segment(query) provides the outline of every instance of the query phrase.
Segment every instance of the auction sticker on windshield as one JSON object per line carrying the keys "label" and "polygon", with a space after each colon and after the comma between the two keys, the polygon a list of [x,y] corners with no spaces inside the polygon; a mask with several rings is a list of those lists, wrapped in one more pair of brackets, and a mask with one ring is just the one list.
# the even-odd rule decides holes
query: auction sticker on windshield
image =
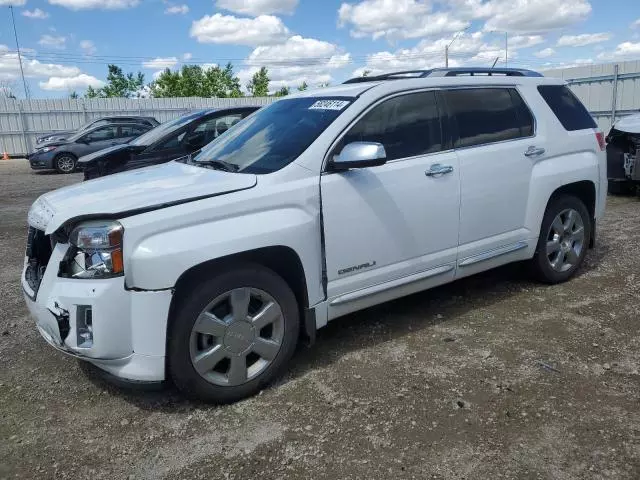
{"label": "auction sticker on windshield", "polygon": [[319,100],[312,104],[308,109],[323,110],[341,110],[345,107],[351,102],[343,100]]}

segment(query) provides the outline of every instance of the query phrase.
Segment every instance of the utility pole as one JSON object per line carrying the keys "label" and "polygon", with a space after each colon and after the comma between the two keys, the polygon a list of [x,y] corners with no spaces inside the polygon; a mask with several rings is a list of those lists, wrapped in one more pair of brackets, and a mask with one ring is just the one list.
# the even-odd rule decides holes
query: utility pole
{"label": "utility pole", "polygon": [[25,78],[24,73],[21,55],[18,39],[16,27],[15,23],[15,19],[12,5],[9,5],[9,7],[11,14],[14,32],[18,56],[22,80],[26,99],[29,99],[29,94],[28,89]]}
{"label": "utility pole", "polygon": [[460,35],[470,28],[470,26],[460,31],[453,37],[452,41],[449,44],[445,46],[445,67],[448,68],[449,66],[449,50],[451,46]]}
{"label": "utility pole", "polygon": [[508,67],[508,32],[505,31],[505,67]]}

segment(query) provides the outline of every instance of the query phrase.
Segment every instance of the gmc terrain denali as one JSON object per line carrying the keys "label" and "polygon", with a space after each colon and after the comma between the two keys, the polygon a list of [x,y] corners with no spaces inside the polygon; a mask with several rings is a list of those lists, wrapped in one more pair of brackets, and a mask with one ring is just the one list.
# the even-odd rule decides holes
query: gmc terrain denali
{"label": "gmc terrain denali", "polygon": [[604,138],[587,111],[563,83],[529,71],[450,69],[399,73],[350,81],[340,86],[295,94],[260,110],[205,147],[197,156],[94,180],[47,193],[35,202],[28,213],[29,231],[22,280],[26,301],[43,337],[57,349],[90,362],[118,378],[141,382],[171,379],[185,394],[208,401],[230,402],[258,392],[287,368],[300,337],[314,338],[314,330],[345,314],[514,261],[528,261],[538,278],[551,284],[568,280],[579,269],[605,209],[607,178]]}

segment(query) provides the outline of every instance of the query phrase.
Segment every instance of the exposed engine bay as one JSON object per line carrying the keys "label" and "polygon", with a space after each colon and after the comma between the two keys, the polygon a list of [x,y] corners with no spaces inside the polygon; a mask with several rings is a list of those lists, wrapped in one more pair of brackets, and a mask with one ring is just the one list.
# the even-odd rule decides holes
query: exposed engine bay
{"label": "exposed engine bay", "polygon": [[610,186],[610,191],[613,184],[632,186],[640,181],[640,115],[632,115],[622,119],[615,123],[607,137],[607,161],[608,175]]}

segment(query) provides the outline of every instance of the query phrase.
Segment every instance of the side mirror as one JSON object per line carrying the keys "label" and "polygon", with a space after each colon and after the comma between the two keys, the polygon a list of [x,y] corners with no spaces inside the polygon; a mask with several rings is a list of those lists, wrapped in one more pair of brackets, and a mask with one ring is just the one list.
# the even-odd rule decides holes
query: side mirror
{"label": "side mirror", "polygon": [[382,144],[374,142],[353,142],[344,146],[340,154],[334,156],[331,166],[334,171],[342,171],[354,168],[364,168],[378,166],[382,165],[386,163],[386,151]]}

